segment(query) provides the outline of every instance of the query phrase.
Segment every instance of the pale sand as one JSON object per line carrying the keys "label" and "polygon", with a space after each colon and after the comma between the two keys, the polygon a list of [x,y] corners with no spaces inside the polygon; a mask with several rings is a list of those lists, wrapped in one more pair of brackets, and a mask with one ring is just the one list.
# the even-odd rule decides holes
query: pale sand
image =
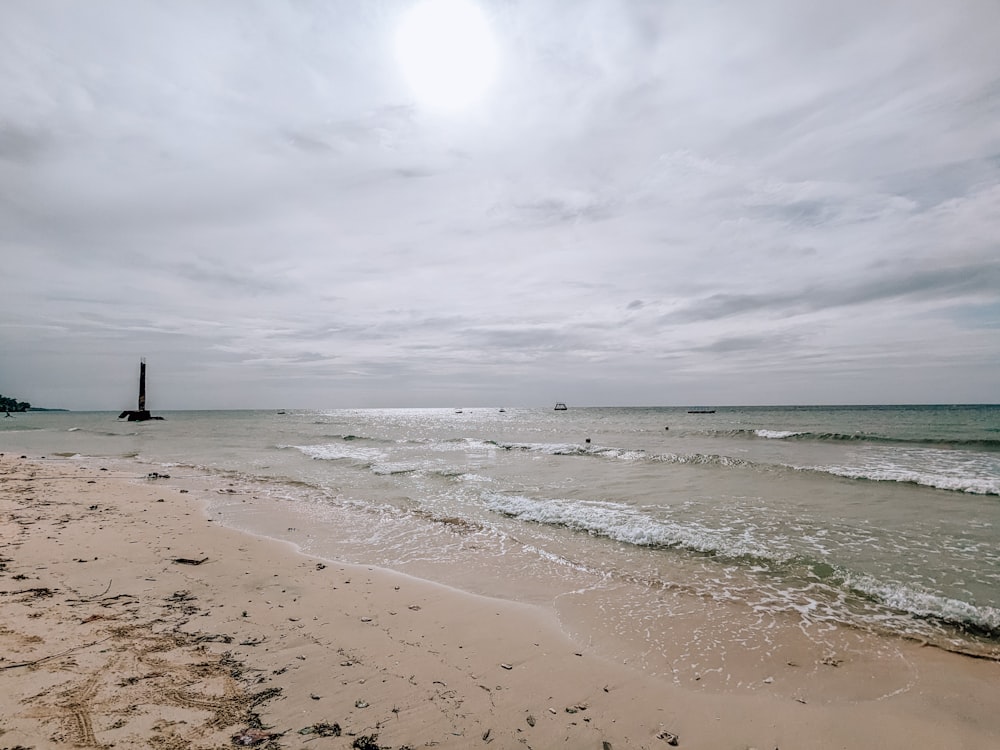
{"label": "pale sand", "polygon": [[184,494],[170,479],[147,480],[140,465],[130,474],[101,471],[98,463],[16,458],[7,449],[0,471],[0,747],[232,748],[235,736],[260,747],[307,748],[613,748],[666,748],[668,731],[686,748],[977,748],[1000,747],[1000,665],[901,642],[898,648],[906,686],[894,695],[872,699],[869,687],[842,667],[811,665],[807,699],[760,691],[713,692],[681,686],[599,657],[563,634],[550,610],[473,596],[387,571],[339,564],[300,555],[289,545],[217,527],[202,510],[210,486]]}

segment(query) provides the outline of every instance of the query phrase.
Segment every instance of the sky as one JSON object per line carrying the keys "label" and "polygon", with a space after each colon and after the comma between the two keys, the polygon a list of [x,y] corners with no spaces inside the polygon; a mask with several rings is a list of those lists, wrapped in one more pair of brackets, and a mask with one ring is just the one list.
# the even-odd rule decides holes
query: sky
{"label": "sky", "polygon": [[37,406],[113,410],[135,407],[139,358],[147,359],[149,409],[602,405],[682,405],[1000,402],[1000,6],[995,0],[928,1],[698,0],[433,0],[438,16],[411,0],[120,0],[0,0],[0,392]]}

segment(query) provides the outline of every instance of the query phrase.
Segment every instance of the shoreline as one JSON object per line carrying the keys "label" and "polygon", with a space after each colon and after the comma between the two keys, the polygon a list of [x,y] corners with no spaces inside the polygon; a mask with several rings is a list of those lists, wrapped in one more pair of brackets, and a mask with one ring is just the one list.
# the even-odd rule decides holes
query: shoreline
{"label": "shoreline", "polygon": [[[216,476],[182,489],[171,479],[144,480],[146,467],[135,461],[136,472],[102,471],[100,459],[15,459],[9,450],[0,461],[0,648],[0,745],[30,747],[221,747],[240,741],[260,747],[350,747],[356,743],[395,748],[442,747],[664,747],[672,734],[686,747],[903,747],[931,745],[978,748],[1000,739],[999,665],[904,643],[898,645],[906,687],[887,697],[868,698],[868,686],[834,665],[813,671],[810,701],[765,692],[693,690],[601,656],[564,633],[553,610],[481,597],[384,569],[348,565],[298,552],[291,544],[222,527],[204,514],[212,495],[224,481]],[[823,702],[824,694],[856,697]]]}

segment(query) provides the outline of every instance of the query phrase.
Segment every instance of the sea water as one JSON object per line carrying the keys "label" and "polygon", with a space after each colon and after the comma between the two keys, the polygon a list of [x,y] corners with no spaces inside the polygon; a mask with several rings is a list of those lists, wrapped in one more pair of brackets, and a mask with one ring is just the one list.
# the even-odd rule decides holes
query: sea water
{"label": "sea water", "polygon": [[1000,406],[787,407],[719,407],[712,413],[690,413],[688,408],[486,408],[164,412],[165,422],[127,423],[110,413],[34,412],[0,420],[0,450],[15,449],[36,455],[138,460],[152,470],[216,483],[212,514],[228,525],[294,542],[307,553],[345,562],[383,566],[480,594],[552,606],[573,634],[657,671],[679,670],[662,655],[677,652],[680,629],[686,634],[682,652],[695,680],[732,644],[769,653],[793,635],[817,644],[848,632],[922,641],[952,649],[1000,659]]}

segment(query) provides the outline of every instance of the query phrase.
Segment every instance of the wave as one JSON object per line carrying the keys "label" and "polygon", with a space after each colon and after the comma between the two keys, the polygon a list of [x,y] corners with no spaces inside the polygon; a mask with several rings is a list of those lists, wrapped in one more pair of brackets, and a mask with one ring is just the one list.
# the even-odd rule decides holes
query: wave
{"label": "wave", "polygon": [[993,640],[1000,640],[1000,608],[974,604],[913,587],[880,581],[868,575],[845,574],[843,584],[854,593],[917,618],[935,621],[952,627],[967,635]]}
{"label": "wave", "polygon": [[376,447],[360,445],[348,441],[339,443],[328,443],[313,445],[277,445],[277,449],[293,449],[315,460],[328,461],[345,461],[367,470],[377,476],[395,476],[423,472],[437,465],[433,463],[419,460],[391,460],[387,451]]}
{"label": "wave", "polygon": [[487,509],[519,520],[563,527],[633,545],[666,549],[679,548],[713,556],[744,560],[751,558],[760,561],[781,562],[792,557],[779,555],[771,544],[757,541],[745,533],[734,537],[727,528],[714,528],[694,522],[672,523],[653,519],[628,505],[607,501],[563,500],[541,500],[524,496],[499,493],[487,493],[484,497]]}
{"label": "wave", "polygon": [[1000,478],[986,477],[978,477],[921,471],[900,467],[848,467],[828,466],[826,467],[794,467],[800,470],[817,472],[859,481],[892,482],[922,486],[940,490],[959,492],[970,494],[1000,496]]}
{"label": "wave", "polygon": [[325,443],[314,445],[277,445],[277,449],[292,449],[297,450],[303,454],[316,460],[349,460],[369,467],[374,465],[378,460],[385,457],[384,451],[374,448],[350,444]]}
{"label": "wave", "polygon": [[73,427],[65,429],[67,433],[80,432],[90,435],[95,435],[103,437],[127,437],[136,435],[138,432],[120,432],[97,429],[82,427]]}
{"label": "wave", "polygon": [[364,435],[358,435],[350,433],[344,434],[333,434],[323,435],[321,439],[328,440],[337,440],[347,442],[360,442],[382,444],[392,444],[396,441]]}
{"label": "wave", "polygon": [[597,452],[588,446],[574,443],[523,443],[501,442],[489,440],[484,440],[483,445],[491,445],[509,451],[513,450],[535,452],[551,455],[584,455]]}
{"label": "wave", "polygon": [[769,439],[784,439],[804,435],[801,432],[776,430],[757,429],[752,432],[758,437]]}
{"label": "wave", "polygon": [[[904,618],[889,629],[906,633],[913,630],[906,620],[929,621],[969,636],[1000,642],[1000,609],[955,599],[910,585],[879,580],[869,575],[849,572],[827,562],[802,556],[775,546],[772,540],[755,538],[747,531],[725,527],[713,528],[695,522],[675,523],[654,519],[629,506],[615,502],[531,498],[520,495],[489,493],[483,497],[488,510],[522,521],[560,527],[640,547],[683,550],[738,564],[746,570],[783,580],[806,582],[809,588],[819,583],[834,600],[850,593],[857,598],[856,615],[862,621],[889,626],[886,621],[893,613]],[[933,637],[935,632],[918,629],[921,637]]]}
{"label": "wave", "polygon": [[[806,472],[860,481],[893,482],[923,486],[939,490],[982,495],[1000,495],[1000,478],[986,470],[972,472],[964,462],[935,469],[930,460],[953,456],[952,452],[942,452],[931,455],[921,454],[913,459],[913,466],[894,465],[890,462],[877,466],[847,466],[799,465],[784,463],[763,463],[721,454],[697,453],[688,454],[674,453],[650,454],[641,450],[559,443],[494,443],[498,448],[542,453],[557,456],[589,456],[609,459],[737,468],[759,471],[773,471]],[[784,433],[777,431],[743,430],[743,434],[768,433],[767,439],[786,439],[806,433]]]}
{"label": "wave", "polygon": [[1000,451],[1000,439],[986,438],[955,439],[939,438],[915,438],[897,437],[868,433],[850,433],[799,431],[757,428],[716,431],[708,434],[720,437],[777,440],[827,442],[849,442],[904,445],[925,446],[994,452]]}
{"label": "wave", "polygon": [[[703,453],[649,453],[643,450],[574,443],[525,443],[459,438],[434,441],[416,441],[420,448],[434,452],[501,450],[535,453],[553,456],[589,457],[608,460],[716,467],[763,472],[802,472],[857,481],[890,482],[916,485],[944,491],[996,496],[1000,494],[1000,477],[987,467],[970,467],[968,461],[955,461],[953,451],[912,449],[913,453],[899,462],[902,455],[870,456],[869,465],[799,465],[788,463],[763,463],[723,454]],[[441,472],[445,475],[461,475],[461,471],[444,467],[436,460],[392,459],[385,441],[367,438],[346,439],[338,435],[335,442],[312,445],[278,445],[278,449],[293,448],[316,460],[346,460],[369,469],[381,476],[425,471]],[[767,439],[788,439],[783,436]]]}

